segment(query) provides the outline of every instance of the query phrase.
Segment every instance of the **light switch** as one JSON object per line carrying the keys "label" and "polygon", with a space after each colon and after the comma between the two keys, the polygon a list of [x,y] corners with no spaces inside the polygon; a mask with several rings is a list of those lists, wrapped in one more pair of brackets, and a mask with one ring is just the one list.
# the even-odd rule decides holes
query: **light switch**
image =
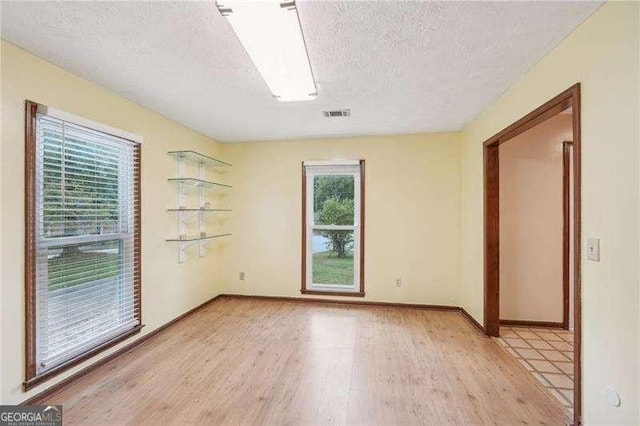
{"label": "light switch", "polygon": [[587,238],[587,259],[593,261],[600,262],[600,240],[595,238]]}

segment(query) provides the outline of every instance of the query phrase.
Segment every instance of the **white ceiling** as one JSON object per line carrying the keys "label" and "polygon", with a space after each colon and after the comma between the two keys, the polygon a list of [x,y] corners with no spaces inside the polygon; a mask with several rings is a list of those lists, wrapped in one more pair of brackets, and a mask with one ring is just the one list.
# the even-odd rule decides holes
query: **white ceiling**
{"label": "white ceiling", "polygon": [[[466,2],[298,1],[299,13],[319,93],[317,101],[280,104],[273,97],[225,19],[220,16],[213,1],[191,2],[2,2],[1,38],[102,86],[222,142],[311,137],[393,134],[457,130],[470,121],[592,13],[601,2]],[[321,110],[351,108],[351,118],[324,118]]]}

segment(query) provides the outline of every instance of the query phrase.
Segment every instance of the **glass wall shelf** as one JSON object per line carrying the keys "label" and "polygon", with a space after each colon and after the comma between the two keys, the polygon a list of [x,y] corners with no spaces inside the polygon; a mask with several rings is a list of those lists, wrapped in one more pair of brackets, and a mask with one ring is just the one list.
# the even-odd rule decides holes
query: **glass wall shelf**
{"label": "glass wall shelf", "polygon": [[169,178],[168,181],[172,183],[183,183],[183,184],[195,187],[212,188],[232,188],[232,186],[215,182],[208,181],[200,179],[192,178]]}
{"label": "glass wall shelf", "polygon": [[233,234],[227,233],[225,234],[212,235],[202,236],[198,236],[188,237],[184,239],[175,238],[171,239],[166,239],[167,242],[189,242],[200,241],[217,238],[228,236],[230,236]]}
{"label": "glass wall shelf", "polygon": [[232,167],[232,164],[227,163],[209,156],[202,154],[192,150],[183,150],[179,151],[171,151],[167,153],[177,159],[181,158],[190,161],[201,163],[204,163],[209,166],[226,167]]}
{"label": "glass wall shelf", "polygon": [[[226,191],[232,188],[231,185],[205,180],[206,168],[211,166],[216,172],[223,173],[225,168],[233,166],[225,162],[192,150],[182,150],[178,151],[171,151],[167,153],[177,161],[177,177],[167,179],[170,184],[177,184],[178,208],[168,208],[167,212],[177,212],[176,217],[178,224],[178,238],[170,238],[165,240],[169,242],[177,242],[179,251],[179,263],[186,262],[186,249],[197,244],[199,256],[204,257],[206,253],[205,247],[210,240],[232,235],[229,233],[210,235],[206,232],[207,218],[205,213],[231,212],[231,209],[211,208],[211,203],[206,201],[206,193],[217,190]],[[198,226],[199,234],[187,236],[187,221],[198,217]],[[185,162],[197,163],[198,177],[186,177]],[[188,192],[196,192],[198,196],[198,208],[187,208],[187,196]]]}

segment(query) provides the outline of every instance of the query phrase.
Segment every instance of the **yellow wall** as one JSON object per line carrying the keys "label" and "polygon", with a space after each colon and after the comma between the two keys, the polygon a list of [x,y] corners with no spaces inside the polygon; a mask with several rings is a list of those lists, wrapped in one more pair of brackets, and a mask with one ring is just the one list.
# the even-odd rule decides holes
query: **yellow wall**
{"label": "yellow wall", "polygon": [[[482,142],[522,116],[577,82],[582,82],[582,221],[583,241],[588,237],[601,238],[601,261],[597,263],[582,259],[584,392],[583,401],[585,424],[640,424],[639,404],[640,362],[639,342],[640,330],[639,290],[640,228],[639,218],[640,110],[640,3],[623,3],[613,2],[602,7],[477,118],[466,127],[462,155],[462,213],[462,233],[461,304],[482,322],[483,262]],[[621,396],[622,404],[619,408],[609,407],[603,392],[606,385],[614,386]]]}
{"label": "yellow wall", "polygon": [[[365,300],[411,303],[457,305],[459,276],[460,180],[459,134],[423,134],[417,135],[231,144],[224,145],[224,155],[236,165],[233,170],[234,190],[230,198],[235,211],[230,220],[233,233],[233,243],[225,255],[224,292],[233,293],[300,297],[301,243],[301,164],[302,160],[366,159]],[[397,276],[403,279],[402,287],[394,286]],[[239,281],[239,271],[246,272],[246,281]]]}
{"label": "yellow wall", "polygon": [[200,259],[195,251],[190,252],[189,260],[183,264],[177,263],[177,247],[164,241],[166,237],[177,234],[176,218],[165,210],[177,204],[176,191],[165,180],[176,173],[175,162],[165,153],[170,150],[183,149],[195,149],[214,155],[219,152],[220,145],[209,139],[46,62],[12,45],[2,42],[1,49],[2,67],[1,198],[2,208],[0,248],[2,252],[0,321],[1,327],[0,370],[0,402],[9,404],[20,402],[87,364],[83,364],[26,394],[20,390],[24,375],[23,333],[24,325],[23,296],[24,234],[24,100],[28,99],[143,136],[142,159],[142,295],[144,334],[219,293],[219,256],[214,253],[223,249],[226,243],[212,244],[210,256]]}

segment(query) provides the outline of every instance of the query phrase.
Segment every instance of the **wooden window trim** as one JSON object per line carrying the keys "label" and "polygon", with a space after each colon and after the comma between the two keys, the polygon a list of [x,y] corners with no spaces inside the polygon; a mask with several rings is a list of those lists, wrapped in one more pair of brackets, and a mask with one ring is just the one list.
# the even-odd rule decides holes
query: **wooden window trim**
{"label": "wooden window trim", "polygon": [[364,297],[365,295],[364,291],[353,292],[343,291],[331,291],[313,290],[301,289],[301,294],[314,295],[338,296],[355,297]]}
{"label": "wooden window trim", "polygon": [[570,248],[571,242],[570,238],[571,234],[571,202],[570,198],[571,194],[571,169],[573,141],[564,141],[563,144],[563,318],[562,327],[568,331],[570,322],[569,314],[570,308],[570,270],[571,252]]}
{"label": "wooden window trim", "polygon": [[36,210],[36,154],[37,150],[36,131],[36,118],[39,104],[28,100],[25,103],[25,306],[25,379],[22,390],[26,391],[113,346],[140,332],[143,327],[141,313],[142,306],[141,301],[141,145],[137,143],[134,154],[138,165],[135,174],[134,189],[135,193],[134,218],[135,227],[134,234],[134,260],[135,309],[138,325],[86,351],[43,373],[37,374],[36,359],[36,260],[35,252],[36,242],[35,214]]}
{"label": "wooden window trim", "polygon": [[355,292],[337,291],[326,291],[310,289],[307,288],[307,266],[306,259],[307,237],[307,228],[306,223],[307,217],[307,206],[306,202],[307,196],[307,182],[304,162],[302,162],[302,227],[301,258],[301,294],[312,295],[334,296],[361,297],[365,297],[365,271],[364,267],[365,249],[365,160],[359,160],[360,174],[360,238],[359,275],[359,291]]}
{"label": "wooden window trim", "polygon": [[139,333],[144,326],[145,325],[139,324],[133,328],[87,351],[55,367],[48,371],[27,379],[23,384],[24,391],[26,391],[42,383],[72,367],[77,365],[114,346],[130,337]]}

